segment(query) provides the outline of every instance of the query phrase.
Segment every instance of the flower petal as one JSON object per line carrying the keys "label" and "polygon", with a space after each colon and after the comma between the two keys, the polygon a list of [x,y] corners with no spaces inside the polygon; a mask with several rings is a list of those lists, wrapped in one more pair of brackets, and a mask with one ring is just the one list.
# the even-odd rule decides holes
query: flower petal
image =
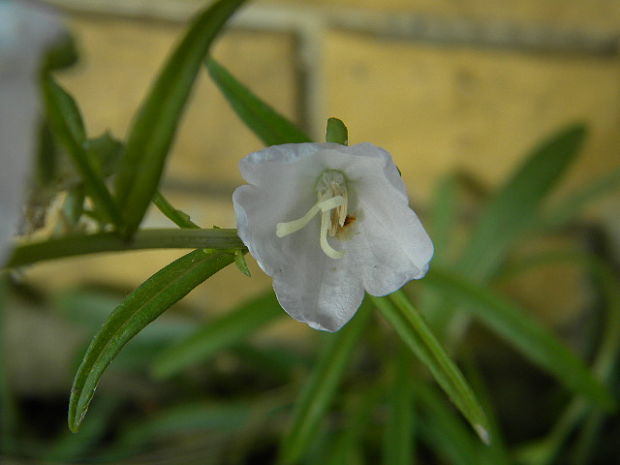
{"label": "flower petal", "polygon": [[385,295],[395,291],[411,280],[423,277],[426,273],[433,254],[433,244],[417,216],[408,206],[408,201],[402,196],[402,192],[384,177],[377,167],[356,181],[355,188],[358,198],[359,211],[356,232],[346,246],[348,253],[357,257],[362,264],[359,268],[365,288],[371,295]]}
{"label": "flower petal", "polygon": [[37,78],[38,67],[41,56],[48,44],[58,36],[61,31],[60,24],[54,15],[24,2],[0,1],[0,155],[1,159],[0,182],[0,264],[2,264],[8,252],[7,247],[18,226],[24,193],[24,189],[36,143],[36,129],[39,113]]}

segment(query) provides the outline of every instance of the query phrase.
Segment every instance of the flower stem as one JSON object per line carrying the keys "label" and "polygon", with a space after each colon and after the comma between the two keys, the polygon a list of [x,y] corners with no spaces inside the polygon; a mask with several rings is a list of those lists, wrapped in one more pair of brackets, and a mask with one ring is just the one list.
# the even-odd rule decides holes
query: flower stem
{"label": "flower stem", "polygon": [[16,247],[10,260],[6,265],[7,268],[28,265],[37,262],[87,254],[148,249],[161,249],[180,248],[184,249],[203,248],[226,250],[244,249],[243,244],[237,235],[236,229],[148,229],[138,231],[131,240],[126,240],[111,232],[87,234],[70,234],[60,238],[26,244]]}

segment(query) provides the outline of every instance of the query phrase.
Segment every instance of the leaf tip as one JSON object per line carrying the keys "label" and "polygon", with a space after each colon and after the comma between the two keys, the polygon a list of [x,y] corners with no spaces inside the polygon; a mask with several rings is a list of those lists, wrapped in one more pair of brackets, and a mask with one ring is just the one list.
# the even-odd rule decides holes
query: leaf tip
{"label": "leaf tip", "polygon": [[488,430],[480,424],[474,424],[473,427],[479,437],[486,446],[490,445],[491,441],[490,435]]}

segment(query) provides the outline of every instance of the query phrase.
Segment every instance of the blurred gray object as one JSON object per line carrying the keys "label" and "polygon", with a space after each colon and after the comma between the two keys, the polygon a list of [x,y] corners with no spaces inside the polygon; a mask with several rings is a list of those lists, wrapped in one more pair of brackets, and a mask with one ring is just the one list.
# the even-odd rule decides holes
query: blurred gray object
{"label": "blurred gray object", "polygon": [[40,62],[43,54],[50,44],[61,35],[62,27],[58,17],[47,8],[28,1],[0,0],[0,251],[0,263],[4,262],[8,254],[8,245],[18,226],[26,184],[30,170],[32,155],[36,147],[36,132],[40,107],[37,82]]}

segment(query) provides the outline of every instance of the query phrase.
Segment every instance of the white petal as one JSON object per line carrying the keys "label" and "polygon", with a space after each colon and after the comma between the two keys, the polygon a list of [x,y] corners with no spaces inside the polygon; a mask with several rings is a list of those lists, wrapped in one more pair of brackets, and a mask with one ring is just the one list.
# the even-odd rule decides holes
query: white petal
{"label": "white petal", "polygon": [[0,265],[4,260],[8,252],[7,247],[18,226],[25,185],[31,162],[31,156],[35,149],[37,120],[39,113],[37,78],[38,67],[41,56],[49,42],[58,36],[61,30],[60,25],[54,16],[22,2],[13,2],[1,1],[0,6],[0,218]]}
{"label": "white petal", "polygon": [[[359,271],[362,275],[365,289],[372,295],[386,295],[398,289],[411,279],[419,279],[426,274],[433,252],[432,242],[420,222],[416,214],[409,208],[407,200],[401,195],[401,191],[397,188],[385,177],[381,175],[380,166],[376,166],[356,181],[355,188],[358,198],[358,220],[355,225],[355,233],[347,245],[347,250],[350,255],[355,255],[360,260]],[[376,165],[383,164],[377,159]]]}
{"label": "white petal", "polygon": [[298,321],[305,322],[315,329],[330,331],[337,331],[352,318],[359,307],[364,296],[364,287],[355,267],[355,257],[347,255],[337,260],[327,257],[316,243],[318,238],[314,231],[301,231],[306,237],[289,238],[297,243],[297,252],[281,271],[273,275],[273,284],[278,300],[287,313]]}

